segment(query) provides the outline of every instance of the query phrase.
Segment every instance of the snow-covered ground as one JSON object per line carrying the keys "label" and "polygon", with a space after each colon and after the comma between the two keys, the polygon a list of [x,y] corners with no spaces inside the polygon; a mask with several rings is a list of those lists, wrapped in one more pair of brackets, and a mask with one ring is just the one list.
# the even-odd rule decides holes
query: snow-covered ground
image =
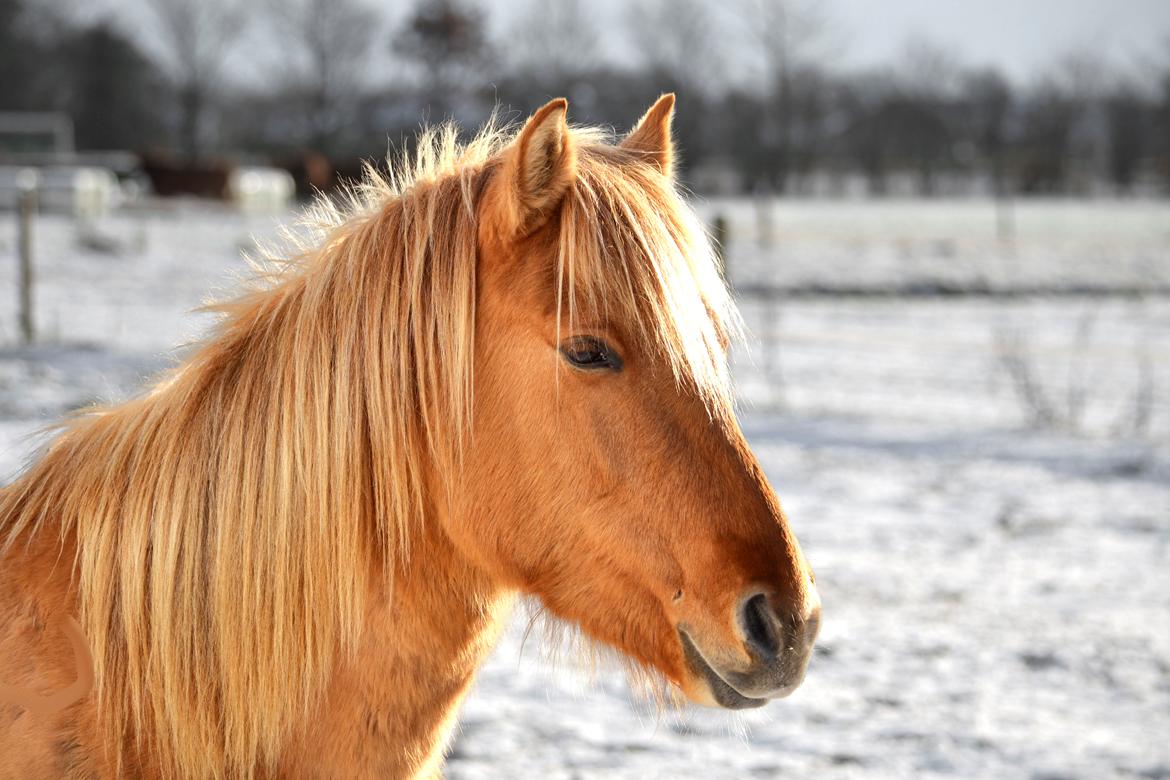
{"label": "snow-covered ground", "polygon": [[741,287],[764,282],[793,290],[986,289],[1008,291],[1023,289],[1149,289],[1170,290],[1170,208],[1166,201],[1130,200],[1103,201],[1047,200],[1007,201],[1000,207],[982,200],[777,201],[771,200],[717,199],[702,203],[700,209],[710,223],[723,216],[731,244],[730,271]]}
{"label": "snow-covered ground", "polygon": [[[767,777],[1170,778],[1170,296],[1056,298],[807,296],[814,289],[893,291],[944,282],[949,289],[1158,289],[1170,282],[1170,203],[1016,203],[1013,241],[1000,240],[990,206],[976,203],[781,203],[764,232],[754,203],[718,202],[703,209],[730,216],[729,264],[736,282],[766,283],[803,294],[777,302],[745,301],[751,339],[735,360],[746,431],[790,514],[816,572],[825,606],[825,628],[806,684],[791,698],[745,715],[696,710],[665,713],[631,695],[621,671],[603,668],[592,677],[566,660],[548,662],[537,633],[524,644],[525,615],[519,613],[467,701],[447,771],[449,777]],[[190,310],[243,269],[238,250],[271,233],[275,220],[186,205],[163,212],[118,214],[83,232],[64,217],[43,217],[38,224],[38,314],[45,343],[31,350],[15,345],[12,220],[0,214],[0,482],[11,476],[36,445],[32,432],[80,404],[126,397],[209,322]],[[1036,428],[1037,405],[1050,407],[1056,422]]]}

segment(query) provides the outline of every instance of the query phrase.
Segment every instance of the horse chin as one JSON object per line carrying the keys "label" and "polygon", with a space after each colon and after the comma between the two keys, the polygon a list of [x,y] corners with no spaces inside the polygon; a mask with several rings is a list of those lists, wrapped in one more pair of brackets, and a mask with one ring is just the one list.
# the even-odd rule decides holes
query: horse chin
{"label": "horse chin", "polygon": [[725,681],[706,660],[688,635],[680,630],[679,635],[687,665],[691,674],[704,683],[703,695],[690,697],[700,704],[734,710],[758,708],[768,703],[768,699],[748,697],[742,694]]}

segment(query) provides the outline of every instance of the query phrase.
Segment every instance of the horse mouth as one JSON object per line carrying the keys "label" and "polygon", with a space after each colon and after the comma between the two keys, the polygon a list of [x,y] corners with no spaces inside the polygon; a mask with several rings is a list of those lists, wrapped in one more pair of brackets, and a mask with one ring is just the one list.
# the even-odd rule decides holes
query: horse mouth
{"label": "horse mouth", "polygon": [[692,673],[705,680],[716,703],[723,708],[735,710],[761,707],[768,703],[768,699],[754,698],[743,695],[723,679],[706,660],[686,632],[680,629],[679,634],[686,662]]}

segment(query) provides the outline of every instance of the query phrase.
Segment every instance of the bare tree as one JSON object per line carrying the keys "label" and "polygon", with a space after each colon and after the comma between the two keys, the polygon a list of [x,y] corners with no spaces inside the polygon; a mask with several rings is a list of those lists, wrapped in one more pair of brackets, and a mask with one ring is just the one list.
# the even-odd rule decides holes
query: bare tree
{"label": "bare tree", "polygon": [[1120,192],[1130,192],[1137,180],[1141,163],[1152,150],[1154,134],[1158,131],[1153,120],[1154,106],[1139,85],[1128,80],[1122,80],[1105,99],[1105,108],[1108,131],[1108,173],[1113,186]]}
{"label": "bare tree", "polygon": [[511,33],[518,45],[512,46],[509,65],[521,73],[540,73],[556,81],[589,71],[600,63],[600,32],[581,0],[560,0],[550,3],[539,0],[529,0],[512,27]]}
{"label": "bare tree", "polygon": [[[1162,127],[1170,127],[1170,35],[1165,40],[1161,65],[1157,69],[1157,90],[1155,116],[1155,123]],[[1165,191],[1170,192],[1170,134],[1161,133],[1157,135],[1155,148],[1160,160],[1160,165]]]}
{"label": "bare tree", "polygon": [[997,236],[1006,246],[1010,246],[1015,237],[1015,219],[1008,188],[1007,175],[1010,123],[1015,101],[1011,85],[994,67],[970,72],[964,75],[961,89],[965,108],[969,137],[989,176],[996,208]]}
{"label": "bare tree", "polygon": [[339,131],[361,95],[367,73],[373,39],[379,30],[377,14],[360,0],[270,0],[268,5],[276,31],[281,38],[282,65],[286,68],[284,78],[304,104],[306,139],[310,145],[319,150],[331,151]]}
{"label": "bare tree", "polygon": [[67,53],[69,98],[66,105],[74,122],[77,147],[83,149],[142,149],[159,140],[164,126],[159,106],[165,104],[166,93],[164,80],[153,63],[148,60],[130,38],[106,21],[70,33],[63,48]]}
{"label": "bare tree", "polygon": [[1006,153],[1008,141],[1009,120],[1013,104],[1013,95],[1011,86],[1003,75],[997,70],[990,68],[969,73],[964,76],[962,90],[973,141],[986,163],[992,182],[995,195],[1000,198],[1005,192]]}
{"label": "bare tree", "polygon": [[1109,131],[1106,98],[1116,77],[1116,72],[1111,62],[1093,49],[1071,51],[1055,64],[1051,78],[1057,89],[1064,97],[1069,110],[1067,143],[1066,151],[1072,164],[1072,175],[1065,183],[1075,191],[1085,192],[1108,177],[1109,160],[1108,139]]}
{"label": "bare tree", "polygon": [[912,161],[918,171],[920,190],[926,194],[934,194],[936,170],[946,162],[952,151],[953,131],[947,121],[948,103],[957,97],[961,83],[962,68],[949,50],[924,38],[915,37],[907,41],[902,55],[893,72],[897,98],[894,104],[898,115],[897,126],[905,157]]}
{"label": "bare tree", "polygon": [[775,152],[775,185],[782,190],[786,188],[788,178],[794,167],[794,137],[797,133],[797,78],[799,73],[811,71],[828,43],[829,23],[822,6],[811,0],[741,0],[745,39],[755,43],[756,56],[763,73],[764,91],[770,98],[764,131],[771,139]]}
{"label": "bare tree", "polygon": [[459,93],[466,93],[468,86],[480,82],[484,68],[491,61],[492,51],[488,37],[485,13],[475,4],[458,0],[420,0],[392,43],[396,51],[421,67],[425,79],[424,88],[431,103],[443,115],[452,109],[452,99]]}
{"label": "bare tree", "polygon": [[629,6],[628,17],[629,28],[643,64],[655,77],[667,79],[687,91],[693,91],[700,96],[710,95],[722,85],[726,71],[725,53],[720,43],[722,37],[718,19],[711,13],[710,4],[700,0],[647,0]]}
{"label": "bare tree", "polygon": [[166,60],[177,88],[180,143],[186,160],[192,164],[201,157],[205,116],[216,90],[223,81],[226,56],[243,31],[246,14],[241,0],[147,0],[153,23],[157,50]]}

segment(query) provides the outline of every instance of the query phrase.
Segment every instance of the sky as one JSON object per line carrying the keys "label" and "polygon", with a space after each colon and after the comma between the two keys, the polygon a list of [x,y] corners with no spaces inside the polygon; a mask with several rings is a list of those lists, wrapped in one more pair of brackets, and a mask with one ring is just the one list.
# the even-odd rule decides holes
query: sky
{"label": "sky", "polygon": [[[995,65],[1017,81],[1027,81],[1049,69],[1064,56],[1073,51],[1087,50],[1120,67],[1140,67],[1144,60],[1170,57],[1170,0],[802,0],[817,5],[828,20],[833,33],[832,53],[845,68],[861,68],[896,61],[912,39],[928,40],[949,50],[959,61],[974,65]],[[584,0],[611,18],[619,18],[630,0]],[[511,14],[528,7],[531,0],[505,0],[487,4]],[[725,8],[734,5],[734,0],[713,0],[712,6]]]}
{"label": "sky", "polygon": [[[911,40],[926,40],[942,46],[960,62],[972,65],[995,65],[1021,83],[1052,70],[1065,54],[1087,51],[1122,69],[1140,69],[1144,63],[1170,59],[1170,0],[792,0],[817,5],[828,20],[833,34],[827,57],[843,68],[861,68],[896,61]],[[578,0],[595,13],[600,27],[616,32],[603,42],[605,56],[625,65],[635,57],[625,31],[631,0]],[[112,12],[131,28],[141,28],[144,7],[151,0],[94,0],[80,5],[69,0],[46,0],[77,16],[92,18]],[[509,30],[518,16],[551,0],[478,0],[499,32]],[[401,23],[414,0],[360,0],[383,14],[387,31]],[[713,7],[726,10],[745,0],[710,0]]]}
{"label": "sky", "polygon": [[1071,51],[1087,48],[1122,66],[1140,67],[1141,58],[1170,52],[1170,0],[825,0],[825,5],[848,33],[843,53],[851,64],[864,65],[895,58],[910,37],[922,36],[945,46],[962,60],[977,64],[996,64],[1017,79],[1027,79]]}

